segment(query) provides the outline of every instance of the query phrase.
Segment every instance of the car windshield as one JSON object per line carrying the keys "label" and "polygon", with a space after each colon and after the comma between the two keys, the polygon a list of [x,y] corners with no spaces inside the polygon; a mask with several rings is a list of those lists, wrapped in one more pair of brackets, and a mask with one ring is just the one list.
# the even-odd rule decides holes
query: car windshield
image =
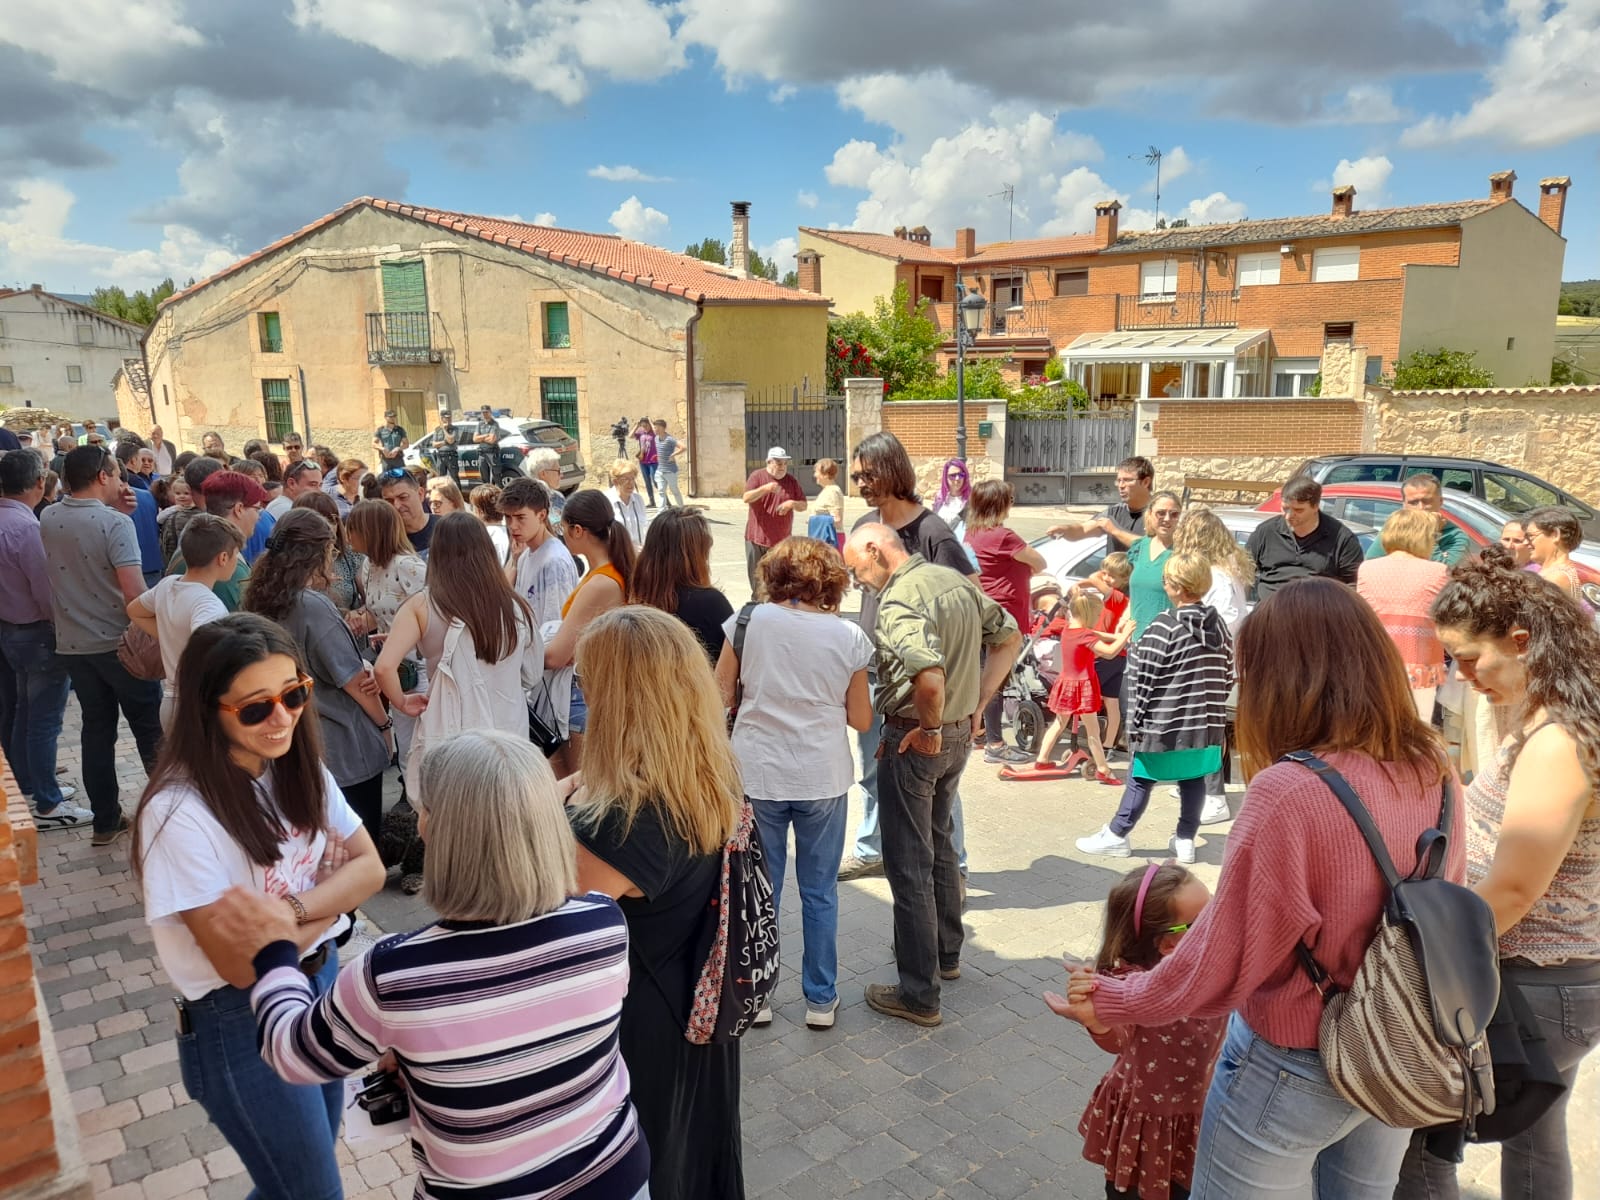
{"label": "car windshield", "polygon": [[530,424],[522,427],[521,432],[523,437],[529,442],[552,446],[561,446],[567,441],[568,436],[562,428],[552,425],[536,425]]}

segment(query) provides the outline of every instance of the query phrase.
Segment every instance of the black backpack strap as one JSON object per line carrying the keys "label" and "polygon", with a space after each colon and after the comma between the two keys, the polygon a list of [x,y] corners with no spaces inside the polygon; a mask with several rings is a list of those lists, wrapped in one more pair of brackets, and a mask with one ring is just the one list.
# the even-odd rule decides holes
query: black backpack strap
{"label": "black backpack strap", "polygon": [[1359,829],[1390,889],[1403,880],[1395,867],[1382,836],[1365,807],[1353,789],[1338,771],[1309,751],[1295,751],[1284,755],[1284,760],[1295,762],[1314,772],[1342,804]]}
{"label": "black backpack strap", "polygon": [[733,652],[737,668],[734,689],[733,702],[730,709],[730,715],[737,713],[742,702],[743,689],[742,680],[742,658],[747,628],[757,604],[752,601],[741,608],[737,616],[732,644]]}

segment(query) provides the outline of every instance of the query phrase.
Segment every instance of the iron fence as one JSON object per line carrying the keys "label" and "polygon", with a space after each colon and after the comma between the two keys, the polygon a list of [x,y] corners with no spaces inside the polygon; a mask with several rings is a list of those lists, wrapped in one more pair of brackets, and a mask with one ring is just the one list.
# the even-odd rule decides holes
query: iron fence
{"label": "iron fence", "polygon": [[1021,503],[1076,503],[1115,499],[1114,477],[1117,464],[1132,454],[1135,440],[1135,414],[1131,405],[1121,409],[1102,408],[1076,413],[1008,411],[1005,444],[1005,472]]}
{"label": "iron fence", "polygon": [[1234,291],[1179,291],[1165,296],[1118,295],[1117,330],[1154,328],[1230,328],[1238,326],[1238,294]]}
{"label": "iron fence", "polygon": [[846,443],[845,398],[810,391],[807,385],[768,388],[747,392],[745,402],[746,475],[764,465],[768,450],[781,446],[790,456],[790,468],[809,497],[818,491],[811,469],[820,458],[831,458],[841,463],[841,475],[845,467]]}

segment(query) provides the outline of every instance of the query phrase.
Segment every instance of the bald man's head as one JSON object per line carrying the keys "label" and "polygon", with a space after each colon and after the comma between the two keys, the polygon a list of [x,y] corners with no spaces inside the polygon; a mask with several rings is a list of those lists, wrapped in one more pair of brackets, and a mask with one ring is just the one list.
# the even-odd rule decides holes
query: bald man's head
{"label": "bald man's head", "polygon": [[844,549],[844,561],[857,583],[874,592],[881,591],[892,572],[905,562],[909,556],[897,532],[883,523],[871,523],[862,526],[853,532]]}

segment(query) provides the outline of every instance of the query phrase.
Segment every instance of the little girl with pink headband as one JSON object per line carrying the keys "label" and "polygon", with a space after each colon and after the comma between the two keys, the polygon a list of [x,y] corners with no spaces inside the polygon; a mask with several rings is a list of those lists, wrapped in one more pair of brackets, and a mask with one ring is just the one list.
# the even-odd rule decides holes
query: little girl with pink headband
{"label": "little girl with pink headband", "polygon": [[[1087,1026],[1091,1037],[1103,1049],[1118,1056],[1094,1092],[1079,1125],[1086,1159],[1105,1168],[1107,1197],[1138,1196],[1142,1200],[1188,1200],[1204,1101],[1226,1027],[1227,1017],[1183,1019],[1164,1026]],[[1094,965],[1097,972],[1121,976],[1154,967],[1198,919],[1211,896],[1205,884],[1184,867],[1171,862],[1133,869],[1114,885],[1107,899],[1103,943]],[[1072,1018],[1066,997],[1046,992],[1045,1001],[1059,1015]]]}

